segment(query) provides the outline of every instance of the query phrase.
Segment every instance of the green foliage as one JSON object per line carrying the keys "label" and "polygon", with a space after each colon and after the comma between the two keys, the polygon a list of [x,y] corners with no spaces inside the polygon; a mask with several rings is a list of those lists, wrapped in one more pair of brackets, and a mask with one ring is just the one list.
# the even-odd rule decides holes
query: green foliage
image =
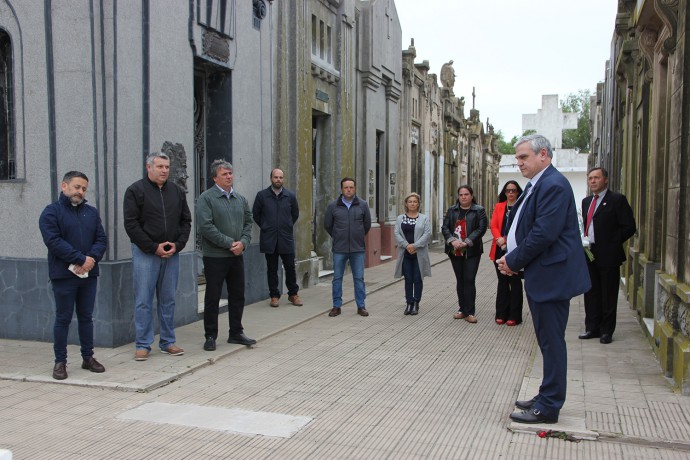
{"label": "green foliage", "polygon": [[513,146],[517,140],[519,136],[515,136],[509,141],[505,141],[504,133],[500,130],[496,133],[498,150],[502,154],[507,155],[511,155],[515,153]]}
{"label": "green foliage", "polygon": [[580,90],[576,93],[569,93],[566,98],[560,101],[561,108],[564,112],[577,113],[578,117],[577,129],[563,130],[562,147],[569,149],[576,149],[582,152],[589,152],[590,148],[591,130],[589,118],[590,116],[590,102],[591,92],[588,88],[587,90]]}

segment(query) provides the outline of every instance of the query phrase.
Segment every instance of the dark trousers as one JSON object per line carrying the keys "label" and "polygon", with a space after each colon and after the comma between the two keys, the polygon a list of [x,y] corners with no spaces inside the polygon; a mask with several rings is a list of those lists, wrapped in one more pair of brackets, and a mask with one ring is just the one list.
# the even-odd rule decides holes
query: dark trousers
{"label": "dark trousers", "polygon": [[421,300],[423,288],[423,282],[417,258],[410,258],[403,256],[402,267],[402,271],[405,281],[405,288],[406,302],[408,305]]}
{"label": "dark trousers", "polygon": [[499,271],[496,263],[494,262],[498,280],[496,299],[496,319],[501,319],[505,321],[510,320],[515,320],[518,324],[522,322],[523,298],[523,291],[522,280],[518,275],[510,276],[504,275]]}
{"label": "dark trousers", "polygon": [[567,351],[565,339],[565,331],[568,321],[570,300],[543,302],[535,302],[528,296],[528,302],[532,317],[537,341],[543,357],[543,377],[538,396],[534,408],[540,411],[545,417],[557,417],[565,401],[567,384]]}
{"label": "dark trousers", "polygon": [[67,341],[69,328],[73,315],[76,309],[78,325],[78,332],[82,359],[89,359],[93,354],[93,322],[92,318],[97,288],[97,277],[90,276],[83,279],[75,276],[71,278],[51,280],[55,301],[56,309],[54,327],[54,346],[55,362],[67,362]]}
{"label": "dark trousers", "polygon": [[459,305],[459,311],[467,315],[475,315],[476,287],[475,281],[480,261],[480,256],[466,258],[462,256],[449,256],[456,278],[456,288]]}
{"label": "dark trousers", "polygon": [[297,295],[299,288],[296,281],[295,254],[280,254],[276,253],[270,254],[266,253],[265,255],[267,266],[267,277],[270,297],[280,297],[279,280],[278,276],[279,258],[282,259],[282,263],[285,271],[285,282],[288,289],[288,296]]}
{"label": "dark trousers", "polygon": [[229,333],[230,337],[235,337],[243,333],[242,319],[244,306],[245,276],[244,272],[243,255],[235,257],[203,257],[206,286],[204,302],[204,322],[205,336],[217,339],[218,335],[218,326],[219,304],[222,294],[223,282],[225,282],[228,290],[228,303]]}
{"label": "dark trousers", "polygon": [[595,263],[588,261],[588,268],[592,286],[590,290],[584,294],[585,310],[586,315],[585,322],[586,330],[596,333],[607,334],[613,335],[616,325],[617,304],[620,281],[620,267],[597,267]]}

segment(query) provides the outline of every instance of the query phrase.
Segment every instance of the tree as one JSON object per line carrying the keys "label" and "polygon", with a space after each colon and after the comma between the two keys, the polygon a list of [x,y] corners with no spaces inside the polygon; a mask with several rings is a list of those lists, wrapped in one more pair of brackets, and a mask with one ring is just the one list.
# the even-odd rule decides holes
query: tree
{"label": "tree", "polygon": [[498,129],[497,135],[496,133],[498,150],[501,154],[506,155],[511,155],[515,153],[513,146],[519,137],[515,136],[509,141],[505,141],[504,135],[502,131]]}
{"label": "tree", "polygon": [[577,129],[563,130],[562,147],[568,149],[576,149],[582,152],[589,152],[590,148],[591,131],[589,117],[590,119],[590,105],[591,91],[588,89],[584,90],[580,90],[576,93],[569,93],[566,98],[560,101],[562,112],[577,113],[578,115]]}

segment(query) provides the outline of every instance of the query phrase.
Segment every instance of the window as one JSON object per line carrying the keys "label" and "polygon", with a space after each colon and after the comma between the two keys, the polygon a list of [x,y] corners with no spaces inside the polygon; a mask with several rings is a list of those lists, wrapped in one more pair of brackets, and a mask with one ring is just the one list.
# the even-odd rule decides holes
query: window
{"label": "window", "polygon": [[322,20],[318,19],[316,15],[312,15],[311,32],[311,54],[315,57],[326,63],[332,64],[333,60],[333,49],[332,51],[333,32],[332,27]]}
{"label": "window", "polygon": [[316,55],[318,51],[317,36],[318,38],[317,27],[317,23],[318,21],[315,15],[312,15],[312,38],[311,36],[312,42],[312,55]]}
{"label": "window", "polygon": [[325,46],[324,39],[325,41],[324,32],[325,25],[323,21],[320,21],[320,33],[319,31],[320,39],[319,56],[323,61],[324,57],[324,50]]}
{"label": "window", "polygon": [[16,161],[13,138],[14,134],[13,79],[13,66],[11,41],[9,35],[4,31],[0,29],[0,180],[7,180],[16,179]]}

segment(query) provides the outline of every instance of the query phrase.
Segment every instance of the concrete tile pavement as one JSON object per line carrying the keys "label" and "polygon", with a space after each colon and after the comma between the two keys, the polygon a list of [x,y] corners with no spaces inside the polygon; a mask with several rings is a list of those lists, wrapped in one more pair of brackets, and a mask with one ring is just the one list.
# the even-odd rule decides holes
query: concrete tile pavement
{"label": "concrete tile pavement", "polygon": [[[0,340],[3,365],[0,383],[0,448],[11,448],[19,458],[420,458],[688,458],[689,398],[676,395],[664,378],[632,313],[621,303],[618,328],[612,345],[577,340],[583,317],[581,299],[574,299],[567,335],[569,350],[569,394],[560,423],[544,428],[574,434],[592,431],[602,443],[571,443],[557,439],[540,439],[508,421],[514,399],[533,396],[541,376],[541,362],[527,308],[523,325],[511,328],[493,323],[495,273],[485,256],[478,277],[478,325],[450,318],[456,306],[453,271],[440,251],[433,253],[433,277],[426,280],[422,308],[418,317],[403,317],[402,284],[393,284],[391,263],[366,270],[369,318],[357,317],[353,303],[346,305],[340,318],[329,318],[324,314],[330,307],[330,283],[301,291],[306,306],[270,308],[267,301],[246,307],[246,332],[260,341],[254,349],[222,343],[214,354],[202,351],[203,334],[200,322],[178,329],[178,342],[187,352],[179,358],[155,353],[146,363],[133,362],[133,344],[113,350],[98,349],[97,356],[109,370],[103,375],[80,370],[77,346],[70,349],[70,379],[60,383],[51,378],[52,344]],[[175,404],[193,404],[311,416],[315,420],[296,436],[287,440],[117,420],[121,412],[151,401]],[[352,296],[351,282],[346,279],[345,295]]]}
{"label": "concrete tile pavement", "polygon": [[[185,355],[173,357],[158,352],[156,335],[149,359],[144,362],[134,362],[133,357],[135,348],[133,343],[111,349],[101,348],[94,349],[94,355],[106,368],[106,373],[98,374],[81,369],[81,360],[78,345],[68,345],[68,380],[58,381],[52,378],[53,355],[52,343],[0,339],[0,347],[5,365],[0,368],[0,379],[5,379],[143,392],[152,390],[216,362],[224,357],[241,350],[245,346],[226,343],[227,336],[223,333],[219,336],[215,353],[202,350],[204,341],[203,322],[199,321],[191,324],[176,328],[177,345],[185,350]],[[277,308],[269,307],[269,299],[245,306],[243,321],[247,335],[258,340],[263,340],[323,314],[331,309],[331,283],[327,281],[310,288],[299,290],[304,306],[296,307],[289,303],[286,295],[281,297],[281,306]],[[387,263],[366,270],[365,282],[368,295],[398,282],[393,277],[393,263]],[[352,279],[348,272],[344,278],[343,289],[343,315],[355,310]],[[432,266],[448,259],[440,249],[431,253]],[[222,313],[219,318],[220,327],[228,324],[227,313]]]}

